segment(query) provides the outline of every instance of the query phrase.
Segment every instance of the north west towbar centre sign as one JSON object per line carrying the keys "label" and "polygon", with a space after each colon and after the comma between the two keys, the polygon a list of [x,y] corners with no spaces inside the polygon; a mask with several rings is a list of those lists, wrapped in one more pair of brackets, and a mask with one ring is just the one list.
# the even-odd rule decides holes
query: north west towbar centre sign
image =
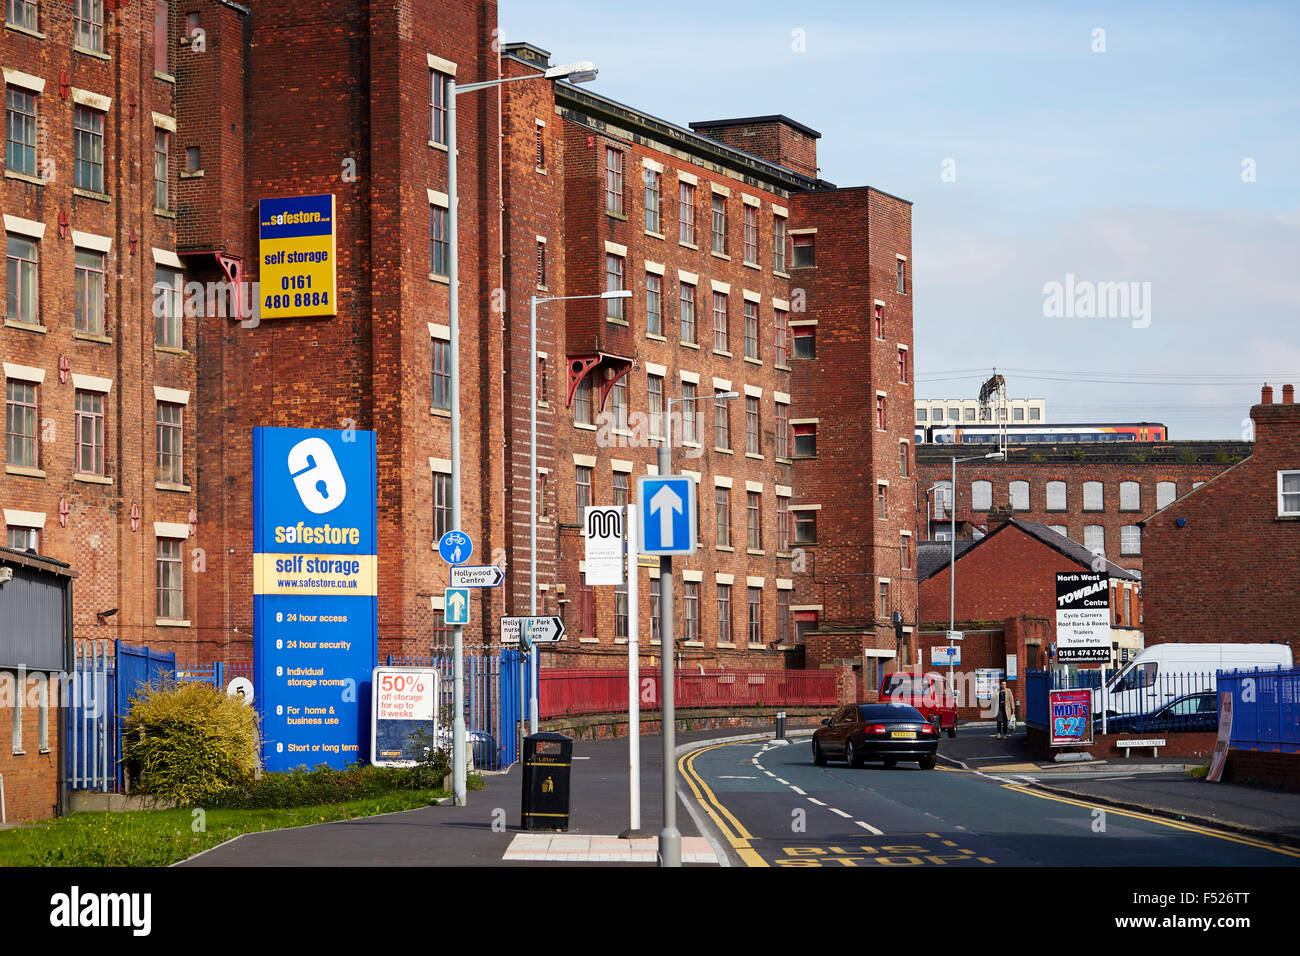
{"label": "north west towbar centre sign", "polygon": [[369,753],[370,677],[377,657],[377,598],[376,457],[374,432],[268,428],[253,429],[255,699],[262,713],[265,769],[279,771],[325,763],[341,769]]}
{"label": "north west towbar centre sign", "polygon": [[259,250],[260,318],[267,319],[337,315],[336,262],[336,204],[334,195],[311,196],[261,200],[259,208]]}

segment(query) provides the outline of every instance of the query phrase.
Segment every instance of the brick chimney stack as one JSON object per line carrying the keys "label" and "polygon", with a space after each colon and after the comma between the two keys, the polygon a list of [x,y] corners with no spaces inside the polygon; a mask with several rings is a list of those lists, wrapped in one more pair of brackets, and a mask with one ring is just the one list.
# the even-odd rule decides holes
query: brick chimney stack
{"label": "brick chimney stack", "polygon": [[1261,404],[1265,405],[1269,405],[1273,403],[1273,388],[1267,385],[1264,385],[1261,392]]}
{"label": "brick chimney stack", "polygon": [[1282,395],[1282,400],[1283,404],[1294,404],[1294,386],[1291,384],[1287,384],[1283,386]]}

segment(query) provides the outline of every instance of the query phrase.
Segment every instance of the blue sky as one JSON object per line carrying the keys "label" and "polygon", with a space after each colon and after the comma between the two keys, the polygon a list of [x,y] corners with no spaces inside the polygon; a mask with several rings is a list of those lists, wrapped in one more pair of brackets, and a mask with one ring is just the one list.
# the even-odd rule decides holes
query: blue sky
{"label": "blue sky", "polygon": [[[915,354],[918,398],[972,396],[994,365],[1006,374],[1013,396],[1046,397],[1052,421],[1164,420],[1175,438],[1241,438],[1246,415],[1263,382],[1300,381],[1300,6],[1282,3],[815,3],[658,1],[652,4],[502,0],[498,17],[506,41],[527,40],[553,52],[554,63],[590,58],[601,68],[594,90],[676,122],[782,112],[820,131],[821,176],[840,185],[868,184],[914,201]],[[1049,318],[1044,313],[1044,286],[1070,274],[1078,281],[1150,283],[1150,325],[1119,317]]]}

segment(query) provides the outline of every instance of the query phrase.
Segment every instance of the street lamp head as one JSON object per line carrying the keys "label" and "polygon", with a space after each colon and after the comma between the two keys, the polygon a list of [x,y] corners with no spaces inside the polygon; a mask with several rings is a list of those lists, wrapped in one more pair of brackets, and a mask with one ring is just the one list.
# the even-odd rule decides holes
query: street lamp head
{"label": "street lamp head", "polygon": [[1001,460],[1005,458],[1005,455],[1002,451],[990,453],[984,456],[987,459]]}
{"label": "street lamp head", "polygon": [[632,291],[625,289],[626,290],[609,291],[601,293],[599,298],[606,299],[615,299],[630,298],[632,295]]}
{"label": "street lamp head", "polygon": [[731,391],[730,392],[718,393],[715,394],[715,398],[724,399],[732,399],[740,397],[738,392]]}
{"label": "street lamp head", "polygon": [[585,83],[593,81],[599,72],[592,61],[580,61],[551,68],[545,71],[544,78],[551,79],[566,79],[571,83]]}

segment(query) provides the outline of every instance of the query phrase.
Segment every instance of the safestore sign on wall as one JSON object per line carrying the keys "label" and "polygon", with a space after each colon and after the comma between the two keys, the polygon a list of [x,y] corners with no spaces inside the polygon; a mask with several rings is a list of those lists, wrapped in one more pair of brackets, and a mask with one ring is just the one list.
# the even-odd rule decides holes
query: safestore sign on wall
{"label": "safestore sign on wall", "polygon": [[254,432],[254,607],[256,700],[262,712],[265,768],[272,771],[322,763],[341,768],[368,754],[371,672],[377,657],[376,459],[374,432],[257,428]]}
{"label": "safestore sign on wall", "polygon": [[336,211],[334,195],[311,196],[261,200],[259,214],[259,237],[260,317],[265,319],[322,316],[335,316],[337,312],[336,277]]}

